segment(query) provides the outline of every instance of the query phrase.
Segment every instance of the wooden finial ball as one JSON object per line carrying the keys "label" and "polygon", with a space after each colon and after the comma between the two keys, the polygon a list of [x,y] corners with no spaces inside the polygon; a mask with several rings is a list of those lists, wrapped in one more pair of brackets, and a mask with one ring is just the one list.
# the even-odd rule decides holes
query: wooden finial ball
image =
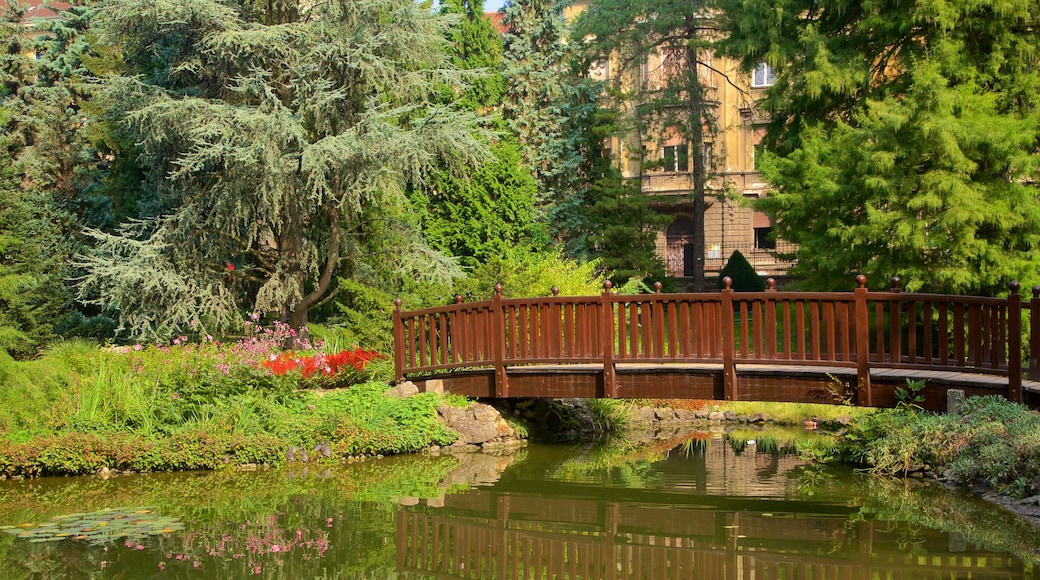
{"label": "wooden finial ball", "polygon": [[663,284],[659,281],[658,281],[653,284],[653,287],[656,293],[661,293],[662,287],[663,289]]}
{"label": "wooden finial ball", "polygon": [[867,281],[867,277],[862,274],[858,274],[855,279],[859,288],[866,288]]}

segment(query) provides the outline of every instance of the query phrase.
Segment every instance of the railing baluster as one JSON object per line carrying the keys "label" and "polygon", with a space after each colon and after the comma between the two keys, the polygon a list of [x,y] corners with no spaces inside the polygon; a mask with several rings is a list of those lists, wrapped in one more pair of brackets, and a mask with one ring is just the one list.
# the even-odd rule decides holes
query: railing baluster
{"label": "railing baluster", "polygon": [[819,302],[813,299],[809,304],[809,308],[811,337],[812,360],[821,360],[821,346]]}
{"label": "railing baluster", "polygon": [[664,354],[664,316],[663,305],[660,299],[656,299],[652,301],[651,317],[653,328],[653,357],[659,359],[663,358]]}
{"label": "railing baluster", "polygon": [[932,307],[933,307],[931,300],[923,303],[923,337],[924,343],[923,347],[924,361],[925,364],[931,366],[934,360],[933,347]]}
{"label": "railing baluster", "polygon": [[910,301],[906,304],[907,314],[907,342],[908,362],[915,365],[917,361],[917,346],[916,342],[917,318],[917,301]]}
{"label": "railing baluster", "polygon": [[799,299],[796,303],[796,325],[797,334],[796,339],[797,355],[800,360],[806,360],[806,342],[805,305],[804,300]]}
{"label": "railing baluster", "polygon": [[837,360],[836,351],[836,337],[835,314],[834,310],[835,306],[832,302],[824,302],[820,305],[823,311],[823,323],[824,335],[826,342],[826,360]]}
{"label": "railing baluster", "polygon": [[955,365],[963,367],[966,362],[965,353],[965,346],[964,342],[965,338],[964,311],[964,305],[960,303],[954,303],[953,335],[954,341],[954,351]]}

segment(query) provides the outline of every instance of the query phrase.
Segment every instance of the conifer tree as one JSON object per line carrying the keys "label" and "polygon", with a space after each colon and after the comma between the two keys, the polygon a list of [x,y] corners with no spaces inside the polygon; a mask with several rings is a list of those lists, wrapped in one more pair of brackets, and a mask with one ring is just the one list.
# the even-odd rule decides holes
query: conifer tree
{"label": "conifer tree", "polygon": [[500,132],[490,147],[491,160],[467,175],[459,176],[443,170],[433,176],[428,187],[413,189],[410,196],[427,241],[433,247],[460,258],[463,265],[470,268],[493,257],[513,252],[543,251],[548,243],[547,229],[536,209],[538,186],[521,157],[519,142],[500,116],[505,81],[502,71],[502,42],[496,29],[483,12],[483,0],[450,0],[441,5],[442,14],[457,15],[460,19],[449,31],[451,59],[458,69],[467,74],[468,85],[458,100],[458,105],[483,114],[483,124]]}
{"label": "conifer tree", "polygon": [[[690,242],[695,256],[705,256],[704,215],[707,207],[706,189],[712,166],[705,143],[716,125],[715,104],[710,101],[702,75],[711,70],[705,59],[709,54],[711,23],[708,3],[671,0],[592,0],[574,25],[573,43],[581,45],[587,65],[597,61],[611,63],[611,92],[626,119],[634,123],[632,127],[641,142],[662,140],[669,135],[680,136],[688,145],[692,162],[689,218],[694,222],[694,234]],[[704,291],[704,261],[696,261],[691,283],[695,291]],[[646,69],[651,60],[660,61],[659,69],[652,71]]]}
{"label": "conifer tree", "polygon": [[[435,166],[461,173],[469,163],[485,160],[487,135],[477,126],[476,115],[434,102],[441,87],[457,85],[461,79],[445,58],[445,19],[413,3],[390,0],[358,0],[247,2],[237,6],[212,0],[158,0],[144,6],[132,0],[112,0],[100,12],[103,38],[119,45],[125,58],[126,74],[107,80],[105,94],[123,136],[135,143],[147,193],[141,220],[126,223],[117,236],[93,231],[99,250],[82,261],[89,270],[81,289],[119,307],[123,332],[138,338],[165,338],[194,324],[217,328],[233,325],[241,309],[271,315],[298,327],[306,323],[309,311],[328,294],[335,276],[351,277],[371,220],[398,215],[406,205],[405,184],[422,184]],[[415,237],[408,246],[389,248],[396,268],[434,276],[454,274],[453,264],[417,246]]]}
{"label": "conifer tree", "polygon": [[566,67],[570,52],[567,45],[567,30],[562,14],[563,3],[558,0],[516,0],[506,5],[504,22],[508,28],[504,41],[504,73],[508,81],[504,104],[504,115],[522,143],[525,163],[530,167],[539,185],[540,202],[547,214],[551,213],[551,206],[572,191],[581,160],[577,134],[567,129],[572,112],[569,108],[577,99],[575,87]]}
{"label": "conifer tree", "polygon": [[778,70],[776,82],[761,105],[772,118],[767,142],[774,155],[765,161],[765,176],[777,188],[761,206],[777,219],[776,234],[799,245],[794,273],[812,289],[844,288],[855,273],[865,273],[874,285],[883,286],[891,275],[901,275],[909,289],[988,294],[1006,292],[1008,282],[1016,279],[1026,284],[1040,282],[1040,259],[1034,251],[1040,238],[1040,69],[1040,36],[1036,35],[1040,6],[1033,0],[1011,0],[998,6],[964,0],[904,2],[722,1],[719,21],[727,35],[720,48],[741,60],[747,70],[764,62]]}

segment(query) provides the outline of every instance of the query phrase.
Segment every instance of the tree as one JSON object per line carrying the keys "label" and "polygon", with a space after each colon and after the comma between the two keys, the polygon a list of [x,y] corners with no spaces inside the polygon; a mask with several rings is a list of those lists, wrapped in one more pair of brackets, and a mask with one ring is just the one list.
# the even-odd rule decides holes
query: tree
{"label": "tree", "polygon": [[[706,147],[707,136],[716,130],[715,112],[702,76],[712,70],[703,58],[708,52],[712,24],[706,3],[674,0],[595,0],[579,17],[574,26],[573,43],[581,44],[588,66],[595,62],[609,62],[612,69],[612,92],[620,106],[627,106],[626,117],[635,123],[633,128],[642,144],[648,141],[662,142],[668,136],[680,137],[692,153],[692,183],[689,205],[694,234],[690,242],[695,256],[705,256],[704,215],[707,207],[705,195],[711,166]],[[704,264],[702,259],[697,261],[691,282],[695,291],[704,291]],[[654,61],[661,65],[653,71],[645,70]]]}
{"label": "tree", "polygon": [[568,129],[568,105],[576,101],[575,87],[566,67],[570,52],[567,45],[567,33],[562,14],[563,3],[558,0],[516,0],[506,5],[504,22],[508,28],[504,41],[504,70],[508,83],[503,105],[504,115],[523,145],[524,160],[533,173],[539,185],[540,202],[547,215],[551,214],[551,206],[573,190],[573,181],[581,161],[577,135]]}
{"label": "tree", "polygon": [[617,288],[632,279],[664,278],[664,264],[656,253],[657,231],[670,219],[652,208],[650,197],[642,194],[639,184],[626,182],[603,145],[607,138],[618,132],[618,112],[595,106],[597,92],[589,92],[589,101],[594,104],[585,113],[573,115],[568,129],[580,137],[582,160],[577,176],[581,179],[581,186],[554,208],[553,221],[557,235],[564,241],[568,255],[597,262]]}
{"label": "tree", "polygon": [[[495,256],[501,256],[516,250],[543,251],[548,243],[547,229],[536,208],[538,186],[521,157],[519,143],[499,115],[505,83],[502,73],[502,42],[496,29],[484,13],[482,0],[451,0],[441,5],[441,13],[456,15],[461,19],[449,31],[451,61],[468,76],[469,83],[456,103],[461,107],[483,113],[483,122],[489,127],[497,130],[499,135],[490,146],[492,159],[467,175],[459,176],[447,170],[437,171],[426,188],[413,188],[410,198],[427,241],[432,247],[462,259],[461,263],[469,269]],[[453,100],[457,95],[449,93],[445,96]]]}
{"label": "tree", "polygon": [[[127,74],[107,80],[105,96],[122,135],[134,143],[148,194],[142,206],[143,219],[124,224],[117,236],[92,230],[99,251],[84,258],[83,292],[96,294],[96,302],[118,304],[123,332],[138,338],[166,338],[194,323],[215,329],[234,325],[241,308],[272,315],[298,328],[329,291],[337,273],[349,278],[370,221],[397,214],[406,204],[406,184],[425,185],[425,176],[437,166],[457,173],[486,157],[487,132],[478,127],[476,115],[434,102],[441,87],[454,85],[459,77],[446,61],[444,33],[448,21],[415,4],[391,0],[250,2],[238,7],[211,0],[159,0],[144,7],[130,0],[113,0],[100,11],[103,38],[121,47]],[[391,249],[402,268],[418,267],[426,276],[453,276],[453,264],[417,245],[416,235],[408,245]]]}
{"label": "tree", "polygon": [[878,287],[898,273],[912,290],[991,294],[1005,292],[1009,280],[1040,280],[1040,261],[1033,252],[1040,237],[1040,190],[1037,186],[1040,136],[1040,81],[1037,24],[1040,6],[1027,0],[1013,0],[998,7],[959,0],[948,2],[857,2],[851,3],[720,1],[720,23],[728,34],[720,49],[741,59],[748,70],[762,61],[778,70],[776,82],[761,105],[772,118],[766,142],[774,155],[765,161],[765,176],[777,188],[761,206],[777,219],[776,234],[800,245],[793,273],[814,289],[844,288],[855,273],[864,273]]}
{"label": "tree", "polygon": [[463,94],[457,101],[460,106],[480,111],[487,111],[500,106],[506,87],[506,81],[501,71],[503,54],[503,44],[499,32],[484,12],[484,0],[446,0],[440,4],[441,14],[453,14],[461,17],[458,23],[448,30],[448,34],[452,64],[460,71],[479,71],[468,79],[468,85]]}

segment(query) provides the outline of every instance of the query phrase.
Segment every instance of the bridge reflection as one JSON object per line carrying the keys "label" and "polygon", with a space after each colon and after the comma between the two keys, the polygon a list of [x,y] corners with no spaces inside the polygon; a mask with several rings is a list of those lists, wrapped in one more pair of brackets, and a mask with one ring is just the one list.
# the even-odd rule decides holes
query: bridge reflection
{"label": "bridge reflection", "polygon": [[[780,579],[1033,578],[1033,572],[1012,556],[973,549],[955,535],[914,529],[901,522],[875,521],[863,516],[858,506],[835,501],[785,499],[783,489],[764,497],[700,493],[697,489],[743,486],[732,470],[709,470],[691,474],[684,490],[666,469],[649,489],[619,488],[591,478],[580,482],[540,481],[507,476],[493,488],[473,490],[400,510],[397,517],[397,568],[403,578],[530,579],[654,579],[704,578],[760,580]],[[710,451],[740,468],[777,471],[774,481],[783,482],[794,463],[762,465],[762,456],[750,453],[737,457],[722,444]],[[707,474],[730,473],[721,481]]]}

